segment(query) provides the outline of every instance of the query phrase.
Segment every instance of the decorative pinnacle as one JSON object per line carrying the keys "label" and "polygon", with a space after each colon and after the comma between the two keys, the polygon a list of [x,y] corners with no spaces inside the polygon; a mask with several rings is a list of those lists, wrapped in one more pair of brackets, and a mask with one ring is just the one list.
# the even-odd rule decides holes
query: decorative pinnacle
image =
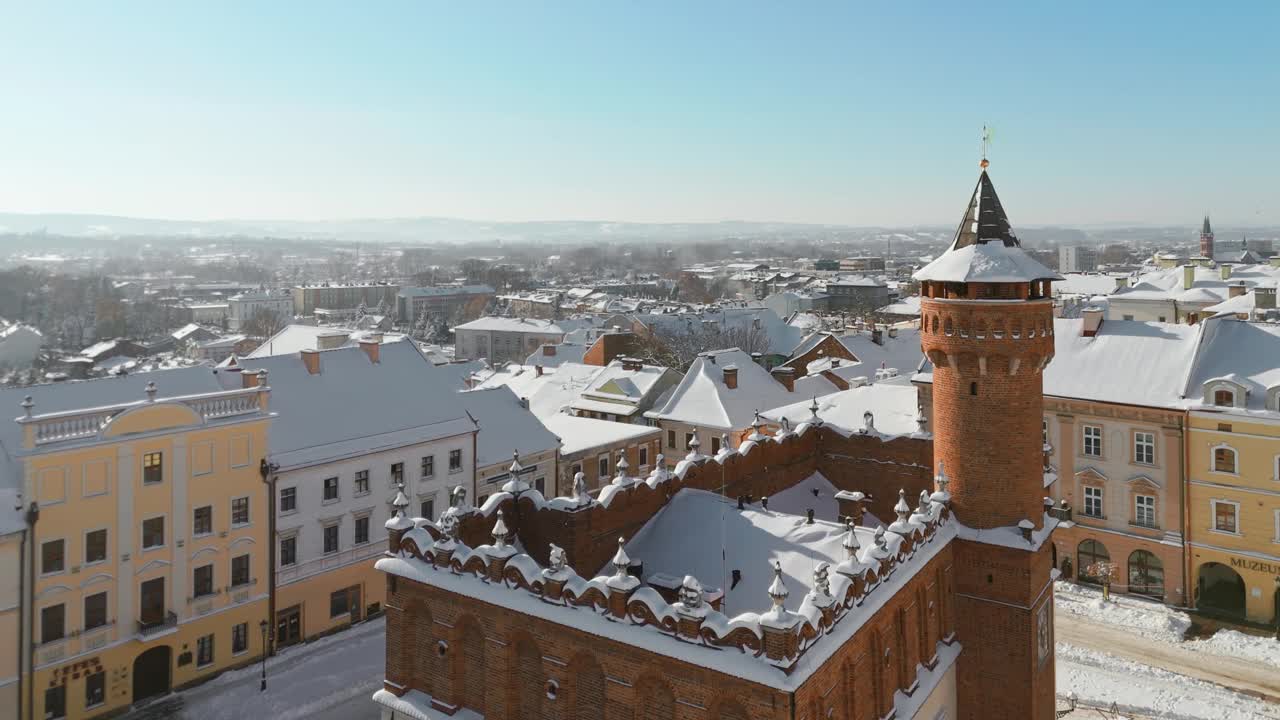
{"label": "decorative pinnacle", "polygon": [[157,387],[154,381],[149,381],[145,387],[145,391],[147,395],[148,402],[154,402],[157,391]]}
{"label": "decorative pinnacle", "polygon": [[938,473],[935,475],[934,480],[939,492],[946,492],[946,487],[949,482],[949,479],[945,472],[943,461],[939,461],[939,466]]}
{"label": "decorative pinnacle", "polygon": [[780,422],[783,434],[784,433],[790,432],[790,422],[787,417],[784,416]]}
{"label": "decorative pinnacle", "polygon": [[514,475],[523,470],[523,467],[519,460],[518,448],[517,450],[513,450],[513,461],[508,471]]}
{"label": "decorative pinnacle", "polygon": [[34,403],[32,396],[27,395],[20,404],[23,409],[26,418],[31,418],[33,413]]}
{"label": "decorative pinnacle", "polygon": [[846,532],[841,542],[846,554],[846,558],[850,560],[855,559],[857,551],[861,548],[857,539],[854,525],[851,519],[846,522]]}
{"label": "decorative pinnacle", "polygon": [[930,504],[930,497],[927,490],[922,490],[918,498],[919,504],[916,510],[917,514],[926,515]]}
{"label": "decorative pinnacle", "polygon": [[729,437],[727,433],[721,433],[720,440],[722,451],[728,451],[730,448],[730,444]]}
{"label": "decorative pinnacle", "polygon": [[905,490],[901,489],[899,491],[899,498],[894,508],[894,510],[897,515],[900,522],[906,522],[911,512],[911,508],[905,499]]}
{"label": "decorative pinnacle", "polygon": [[865,425],[864,432],[869,433],[875,431],[874,422],[874,414],[869,410],[863,413],[864,425]]}
{"label": "decorative pinnacle", "polygon": [[492,530],[492,535],[494,539],[495,548],[502,549],[506,547],[506,538],[509,532],[504,520],[504,513],[500,508],[496,515],[496,522]]}
{"label": "decorative pinnacle", "polygon": [[754,419],[751,425],[758,435],[759,431],[763,424],[763,423],[759,412],[757,408],[754,412]]}
{"label": "decorative pinnacle", "polygon": [[767,591],[772,601],[775,612],[781,613],[783,610],[783,605],[789,595],[789,591],[782,578],[782,570],[779,562],[774,560],[774,579]]}
{"label": "decorative pinnacle", "polygon": [[615,570],[615,577],[627,577],[630,564],[630,559],[624,549],[624,545],[625,541],[623,537],[618,537],[618,549],[612,560]]}
{"label": "decorative pinnacle", "polygon": [[628,463],[624,452],[619,452],[619,457],[616,463],[616,468],[620,477],[625,477],[626,473],[625,471],[629,468],[629,463]]}
{"label": "decorative pinnacle", "polygon": [[884,549],[887,543],[885,535],[885,529],[882,524],[876,531],[874,537],[874,541],[877,548]]}

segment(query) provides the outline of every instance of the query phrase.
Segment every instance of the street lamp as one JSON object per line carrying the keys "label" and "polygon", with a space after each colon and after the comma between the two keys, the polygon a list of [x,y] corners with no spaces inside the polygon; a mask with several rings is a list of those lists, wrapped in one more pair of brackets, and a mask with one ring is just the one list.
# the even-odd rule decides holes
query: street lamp
{"label": "street lamp", "polygon": [[1275,581],[1276,587],[1273,601],[1275,617],[1275,638],[1280,641],[1280,576],[1276,576]]}
{"label": "street lamp", "polygon": [[267,639],[268,623],[265,619],[260,621],[260,627],[262,638],[262,670],[260,687],[260,691],[265,691],[267,687],[266,671],[267,649]]}

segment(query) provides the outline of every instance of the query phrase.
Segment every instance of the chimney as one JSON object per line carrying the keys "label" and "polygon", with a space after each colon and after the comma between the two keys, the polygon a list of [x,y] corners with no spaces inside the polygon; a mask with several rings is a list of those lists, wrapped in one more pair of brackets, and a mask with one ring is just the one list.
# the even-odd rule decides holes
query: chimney
{"label": "chimney", "polygon": [[1276,302],[1277,288],[1273,287],[1255,287],[1253,290],[1255,297],[1254,301],[1255,309],[1260,309],[1267,310],[1276,308]]}
{"label": "chimney", "polygon": [[1195,266],[1189,264],[1182,267],[1183,273],[1183,283],[1182,285],[1184,290],[1191,289],[1194,283],[1195,275]]}
{"label": "chimney", "polygon": [[[1240,296],[1246,293],[1247,288],[1241,281],[1228,285],[1228,297],[1232,298]],[[1226,268],[1230,266],[1222,266]]]}
{"label": "chimney", "polygon": [[535,377],[542,377],[544,373],[544,369],[542,365],[535,365],[535,373],[536,373]]}
{"label": "chimney", "polygon": [[375,364],[379,363],[380,343],[375,340],[363,339],[359,341],[359,346],[369,358],[371,362]]}
{"label": "chimney", "polygon": [[1083,323],[1082,330],[1082,337],[1092,337],[1096,336],[1103,321],[1104,313],[1102,309],[1094,306],[1086,307],[1082,312]]}
{"label": "chimney", "polygon": [[320,354],[318,350],[309,348],[300,351],[301,358],[309,374],[313,375],[320,374],[321,370],[320,365]]}
{"label": "chimney", "polygon": [[880,345],[884,345],[883,331],[879,328],[874,326],[871,332],[872,336],[872,340],[875,344]]}
{"label": "chimney", "polygon": [[245,389],[258,387],[259,383],[259,376],[257,372],[250,371],[252,372],[241,372],[242,386]]}
{"label": "chimney", "polygon": [[776,367],[771,372],[772,377],[785,387],[788,392],[794,392],[794,388],[795,374],[794,369],[787,367]]}
{"label": "chimney", "polygon": [[752,361],[756,364],[762,367],[764,366],[763,357],[763,353],[756,351],[758,352],[752,352],[751,355]]}
{"label": "chimney", "polygon": [[724,383],[728,389],[736,389],[738,386],[738,368],[734,365],[728,365],[723,368],[723,377]]}
{"label": "chimney", "polygon": [[349,339],[349,335],[345,332],[337,331],[335,332],[327,332],[319,334],[316,339],[318,350],[325,350],[338,348],[344,345]]}
{"label": "chimney", "polygon": [[1115,289],[1118,290],[1127,287],[1128,283],[1127,277],[1122,276],[1118,276],[1114,278],[1115,282]]}
{"label": "chimney", "polygon": [[897,327],[890,327],[888,330],[888,338],[897,338]]}
{"label": "chimney", "polygon": [[547,344],[542,346],[542,355],[545,357],[552,357],[556,356],[557,349],[555,345]]}
{"label": "chimney", "polygon": [[1228,264],[1223,264],[1219,266],[1220,271],[1220,275],[1222,280],[1226,280],[1230,279],[1232,272],[1232,266]]}
{"label": "chimney", "polygon": [[833,368],[840,367],[841,362],[841,358],[837,357],[831,357],[831,367]]}

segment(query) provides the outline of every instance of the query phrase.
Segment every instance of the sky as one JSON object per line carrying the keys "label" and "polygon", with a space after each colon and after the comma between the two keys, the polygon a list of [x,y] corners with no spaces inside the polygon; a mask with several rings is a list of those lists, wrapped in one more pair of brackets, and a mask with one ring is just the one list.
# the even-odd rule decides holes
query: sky
{"label": "sky", "polygon": [[1280,225],[1280,42],[1280,2],[755,2],[286,2],[0,2],[0,211],[94,213],[179,219],[300,219],[436,216],[489,220],[604,220],[658,222],[745,220],[881,225],[952,223],[959,217],[978,169],[981,128],[992,125],[991,174],[1015,224],[1194,223],[1208,210],[1217,224]]}

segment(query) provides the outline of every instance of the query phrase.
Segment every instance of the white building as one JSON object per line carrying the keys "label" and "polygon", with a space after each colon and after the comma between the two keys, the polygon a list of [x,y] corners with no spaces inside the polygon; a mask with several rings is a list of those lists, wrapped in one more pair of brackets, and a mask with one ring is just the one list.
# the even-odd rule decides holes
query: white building
{"label": "white building", "polygon": [[292,318],[293,304],[292,296],[288,293],[275,293],[263,291],[257,292],[241,293],[230,298],[227,303],[229,328],[234,331],[240,330],[246,324],[260,311],[270,312],[278,317],[283,323]]}
{"label": "white building", "polygon": [[452,328],[455,334],[455,357],[459,359],[475,359],[484,358],[493,363],[520,362],[544,344],[557,344],[561,342],[570,328],[562,328],[560,324],[550,320],[526,318],[484,317]]}
{"label": "white building", "polygon": [[35,360],[44,341],[42,333],[33,327],[19,323],[14,323],[0,329],[0,368],[10,367],[17,368],[30,366]]}

